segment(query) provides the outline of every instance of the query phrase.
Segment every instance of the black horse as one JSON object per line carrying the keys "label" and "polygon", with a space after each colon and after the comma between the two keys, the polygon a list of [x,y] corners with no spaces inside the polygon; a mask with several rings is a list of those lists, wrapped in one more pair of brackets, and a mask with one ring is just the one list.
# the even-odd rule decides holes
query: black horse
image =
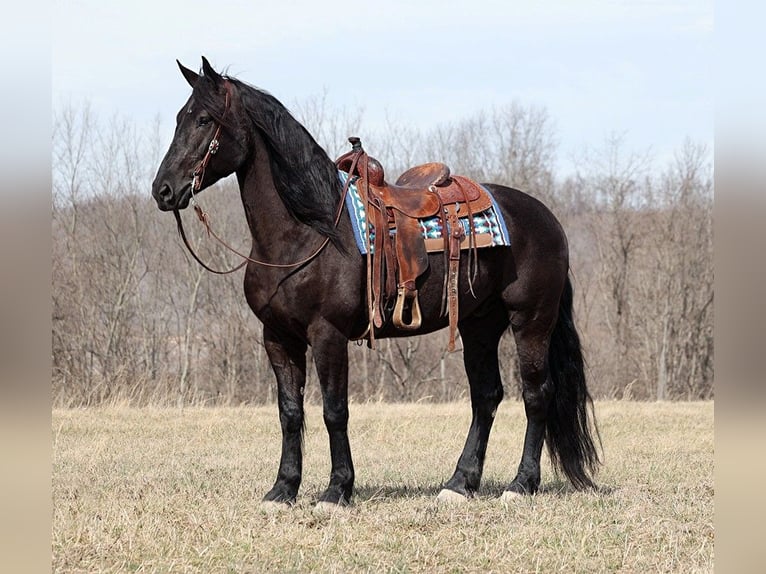
{"label": "black horse", "polygon": [[[193,93],[178,113],[175,136],[153,182],[152,193],[161,211],[177,211],[187,207],[194,193],[235,172],[253,242],[249,257],[285,267],[248,263],[244,280],[245,299],[264,326],[264,344],[278,383],[278,403],[282,434],[282,452],[276,482],[263,501],[269,503],[294,504],[301,482],[307,345],[311,345],[321,387],[324,421],[329,435],[331,458],[330,483],[319,499],[319,505],[346,505],[352,498],[354,471],[348,435],[348,341],[363,335],[368,325],[365,258],[357,251],[348,212],[336,220],[342,189],[336,166],[310,134],[274,96],[216,72],[203,57],[200,75],[178,64]],[[545,441],[554,464],[578,489],[594,487],[591,477],[599,463],[589,412],[593,405],[586,386],[580,342],[572,317],[573,292],[569,277],[568,246],[562,226],[541,202],[518,190],[486,183],[501,210],[514,246],[479,249],[478,268],[469,294],[465,258],[461,263],[459,329],[470,388],[472,419],[466,442],[455,470],[438,497],[442,500],[464,500],[479,489],[489,434],[503,393],[497,350],[500,338],[510,325],[517,345],[527,425],[520,466],[502,498],[535,493],[539,487],[541,450]],[[379,338],[432,332],[448,325],[441,312],[444,265],[442,254],[430,255],[430,270],[419,289],[423,325],[415,332],[400,333],[388,325],[375,334]]]}

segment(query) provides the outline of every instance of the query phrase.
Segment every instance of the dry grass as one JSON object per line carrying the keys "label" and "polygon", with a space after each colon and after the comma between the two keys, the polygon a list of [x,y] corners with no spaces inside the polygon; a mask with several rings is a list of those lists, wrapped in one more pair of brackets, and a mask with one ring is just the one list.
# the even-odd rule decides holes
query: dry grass
{"label": "dry grass", "polygon": [[89,410],[56,410],[53,414],[53,566],[59,572],[306,572],[713,572],[713,403],[597,403],[606,459],[598,493],[575,493],[553,475],[545,461],[542,493],[506,507],[496,497],[515,472],[521,448],[524,421],[522,404],[509,401],[501,406],[490,443],[481,495],[460,508],[440,508],[433,502],[441,482],[450,476],[464,440],[469,420],[468,404],[352,405],[351,436],[358,476],[354,507],[334,515],[316,515],[312,505],[330,475],[328,448],[319,408],[309,407],[304,481],[298,505],[285,513],[266,514],[258,502],[274,481],[280,445],[276,407],[195,409],[188,410],[108,408]]}

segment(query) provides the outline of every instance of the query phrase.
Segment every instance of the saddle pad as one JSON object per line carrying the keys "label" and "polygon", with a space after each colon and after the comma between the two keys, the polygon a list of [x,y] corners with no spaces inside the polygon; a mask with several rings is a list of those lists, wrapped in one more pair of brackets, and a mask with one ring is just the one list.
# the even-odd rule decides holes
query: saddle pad
{"label": "saddle pad", "polygon": [[[492,207],[485,211],[473,214],[473,223],[476,236],[485,235],[488,241],[477,241],[479,247],[492,246],[509,246],[511,242],[502,214],[490,192]],[[350,216],[356,242],[361,254],[367,254],[367,248],[363,233],[367,229],[366,208],[360,196],[356,186],[357,177],[353,176],[345,202]],[[424,239],[429,240],[441,239],[443,235],[443,222],[441,217],[435,216],[425,219],[419,219],[421,229]],[[467,236],[469,232],[468,216],[460,219]],[[348,176],[346,172],[339,170],[339,178],[344,186]],[[374,243],[375,228],[370,225],[370,245]]]}

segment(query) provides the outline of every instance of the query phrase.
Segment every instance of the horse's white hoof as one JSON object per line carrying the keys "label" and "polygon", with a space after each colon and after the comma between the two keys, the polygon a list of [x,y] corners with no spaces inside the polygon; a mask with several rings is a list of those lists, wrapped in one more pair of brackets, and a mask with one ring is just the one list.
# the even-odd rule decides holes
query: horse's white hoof
{"label": "horse's white hoof", "polygon": [[524,495],[513,491],[504,491],[500,498],[501,502],[509,504],[509,503],[513,503],[522,500],[524,497]]}
{"label": "horse's white hoof", "polygon": [[264,512],[268,514],[274,514],[284,512],[290,509],[291,505],[285,502],[269,501],[262,501],[260,504],[260,509]]}
{"label": "horse's white hoof", "polygon": [[441,504],[450,505],[460,505],[464,504],[468,501],[467,497],[455,491],[448,489],[442,489],[438,495],[436,499],[437,503]]}

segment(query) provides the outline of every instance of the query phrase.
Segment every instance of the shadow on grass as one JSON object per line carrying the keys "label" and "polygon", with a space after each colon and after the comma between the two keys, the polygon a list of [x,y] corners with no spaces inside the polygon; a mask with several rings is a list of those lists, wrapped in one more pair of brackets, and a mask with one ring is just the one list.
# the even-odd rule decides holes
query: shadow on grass
{"label": "shadow on grass", "polygon": [[[358,486],[355,490],[354,499],[357,503],[391,499],[435,498],[442,489],[443,485],[414,486],[402,484],[404,485],[387,485],[383,486],[371,485]],[[567,481],[557,480],[541,484],[537,494],[547,496],[566,496],[580,492]],[[476,494],[476,498],[499,498],[508,486],[507,482],[488,480],[483,483]],[[608,496],[614,493],[616,489],[612,486],[604,485],[598,485],[594,492],[595,494]]]}
{"label": "shadow on grass", "polygon": [[581,492],[591,492],[595,494],[608,496],[613,494],[616,489],[612,486],[600,484],[597,484],[595,489],[591,490],[577,490],[570,482],[558,479],[555,480],[547,483],[541,484],[538,494],[545,495],[552,495],[557,496],[575,494]]}
{"label": "shadow on grass", "polygon": [[406,499],[426,497],[427,498],[435,498],[442,488],[442,485],[415,486],[403,484],[404,485],[387,485],[383,486],[369,485],[355,487],[354,498],[357,503],[362,502],[372,502],[377,500],[394,499]]}

